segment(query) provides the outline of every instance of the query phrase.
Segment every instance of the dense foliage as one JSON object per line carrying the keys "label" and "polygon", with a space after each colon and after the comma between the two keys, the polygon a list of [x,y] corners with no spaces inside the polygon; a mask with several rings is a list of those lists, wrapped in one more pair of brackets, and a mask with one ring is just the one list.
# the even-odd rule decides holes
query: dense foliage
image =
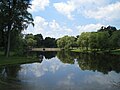
{"label": "dense foliage", "polygon": [[115,49],[119,49],[120,43],[119,44],[120,39],[119,41],[120,37],[119,39],[120,35],[120,30],[116,30],[116,28],[111,26],[106,27],[108,28],[102,28],[96,32],[86,32],[85,34],[85,32],[80,35],[77,41],[79,45],[82,49],[84,49],[88,50],[89,47],[89,49],[100,50],[106,50]]}
{"label": "dense foliage", "polygon": [[86,32],[80,33],[82,34],[76,37],[78,38],[76,38],[72,36],[65,36],[57,40],[57,44],[59,48],[70,49],[72,47],[76,47],[74,48],[78,47],[82,50],[88,51],[89,50],[95,50],[93,51],[98,50],[96,51],[101,50],[108,50],[115,49],[119,49],[120,45],[120,30],[118,30],[114,27],[110,26],[106,27],[102,27],[96,32]]}
{"label": "dense foliage", "polygon": [[43,48],[44,47],[49,48],[53,48],[57,47],[56,43],[56,39],[54,38],[49,37],[45,37],[45,40],[42,35],[43,34],[32,35],[34,34],[29,34],[25,35],[25,38],[26,46],[30,48],[36,47],[37,48]]}
{"label": "dense foliage", "polygon": [[[9,56],[11,40],[12,40],[14,39],[10,37],[18,38],[16,37],[20,35],[22,30],[26,29],[29,24],[33,24],[33,20],[32,16],[27,10],[29,7],[30,9],[30,0],[0,0],[0,28],[1,42],[1,46],[4,48],[6,56],[8,57]],[[16,34],[18,35],[14,35],[14,33]]]}
{"label": "dense foliage", "polygon": [[[28,24],[32,23],[33,21],[32,16],[31,14],[27,12],[27,8],[29,8],[29,0],[16,0],[17,1],[11,0],[9,0],[5,3],[4,1],[0,1],[0,8],[1,6],[0,13],[0,50],[4,50],[6,55],[10,54],[8,53],[10,47],[10,50],[16,52],[17,55],[24,54],[28,49],[35,48],[54,48],[58,47],[66,50],[74,48],[78,48],[84,51],[90,51],[88,50],[95,51],[106,50],[119,49],[120,45],[120,30],[117,30],[116,27],[109,26],[107,27],[103,27],[103,26],[96,32],[84,32],[77,36],[76,37],[67,35],[61,38],[57,39],[49,37],[47,37],[43,38],[42,34],[35,34],[37,35],[30,34],[24,35],[20,32],[23,30],[26,28],[27,28]],[[10,13],[5,10],[10,10],[8,9],[13,10],[11,12],[14,17],[12,17],[12,20],[8,20],[11,19],[6,17],[8,17]],[[6,5],[6,4],[9,4],[14,3],[16,5],[14,6],[11,5],[9,9]],[[4,12],[2,11],[3,6],[4,8]],[[25,7],[20,7],[22,5]],[[18,4],[18,1],[19,1],[20,4]],[[24,8],[25,10],[22,9]],[[16,16],[13,15],[15,14]],[[8,2],[9,1],[11,2]],[[12,23],[9,23],[10,22]]]}
{"label": "dense foliage", "polygon": [[68,49],[74,45],[75,43],[75,37],[71,36],[65,36],[57,40],[57,44],[59,48],[63,48]]}

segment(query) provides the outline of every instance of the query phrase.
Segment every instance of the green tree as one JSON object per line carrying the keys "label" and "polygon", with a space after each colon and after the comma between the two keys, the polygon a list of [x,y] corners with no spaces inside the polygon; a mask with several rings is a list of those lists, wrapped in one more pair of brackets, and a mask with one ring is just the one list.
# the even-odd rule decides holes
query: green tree
{"label": "green tree", "polygon": [[34,35],[32,34],[26,34],[25,37],[25,39],[29,39],[30,38],[34,39]]}
{"label": "green tree", "polygon": [[120,30],[113,32],[112,36],[109,38],[109,44],[111,49],[116,49],[120,47]]}
{"label": "green tree", "polygon": [[60,48],[68,49],[74,45],[75,43],[75,37],[71,36],[65,36],[57,40],[57,46]]}
{"label": "green tree", "polygon": [[97,45],[98,38],[97,37],[97,32],[91,32],[89,39],[89,45],[90,49],[94,49],[94,50],[98,48]]}
{"label": "green tree", "polygon": [[47,37],[44,39],[44,47],[50,48],[54,48],[57,47],[56,43],[56,39],[55,38]]}
{"label": "green tree", "polygon": [[25,42],[24,35],[17,30],[12,30],[11,33],[11,38],[10,42],[11,40],[10,47],[11,45],[10,50],[14,52],[15,52],[16,55],[23,55],[26,49]]}
{"label": "green tree", "polygon": [[83,49],[85,48],[87,51],[89,47],[89,38],[91,33],[89,32],[85,32],[81,33],[81,35],[79,37],[77,41],[79,46]]}
{"label": "green tree", "polygon": [[111,34],[115,31],[117,31],[116,27],[110,26],[106,27],[102,26],[98,31],[98,32],[102,32],[107,31],[108,32],[111,37],[113,35]]}
{"label": "green tree", "polygon": [[38,35],[34,35],[34,39],[38,42],[36,42],[36,46],[37,48],[42,47],[43,47],[43,38],[42,34],[36,34]]}
{"label": "green tree", "polygon": [[9,56],[10,46],[11,31],[15,29],[20,31],[20,32],[25,29],[26,29],[29,24],[33,24],[33,20],[32,16],[27,10],[30,6],[30,0],[1,0],[0,3],[0,20],[2,20],[0,23],[1,28],[2,26],[2,30],[6,30],[7,34],[7,42],[6,44],[8,45],[5,45],[6,49],[6,54],[7,58]]}
{"label": "green tree", "polygon": [[98,32],[97,35],[97,49],[99,49],[104,50],[109,48],[109,41],[108,43],[109,37],[109,33],[105,31],[106,32]]}
{"label": "green tree", "polygon": [[32,48],[36,46],[37,41],[35,40],[34,39],[34,35],[32,34],[27,34],[25,37],[26,44],[28,48]]}
{"label": "green tree", "polygon": [[35,46],[36,44],[36,40],[35,40],[31,38],[27,39],[26,40],[27,46],[31,48]]}

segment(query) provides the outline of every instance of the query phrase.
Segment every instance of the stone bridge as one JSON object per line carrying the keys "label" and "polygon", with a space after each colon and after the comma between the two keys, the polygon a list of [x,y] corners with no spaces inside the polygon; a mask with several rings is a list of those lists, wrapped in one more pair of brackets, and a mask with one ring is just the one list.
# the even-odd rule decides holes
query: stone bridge
{"label": "stone bridge", "polygon": [[29,51],[60,51],[62,49],[58,48],[33,48]]}

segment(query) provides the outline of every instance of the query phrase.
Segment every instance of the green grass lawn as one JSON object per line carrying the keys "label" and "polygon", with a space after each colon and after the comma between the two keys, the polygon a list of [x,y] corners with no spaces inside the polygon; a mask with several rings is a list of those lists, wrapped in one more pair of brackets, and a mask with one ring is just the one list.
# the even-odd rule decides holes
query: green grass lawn
{"label": "green grass lawn", "polygon": [[7,58],[3,56],[0,56],[0,65],[8,65],[17,64],[30,63],[40,61],[37,59],[33,58],[21,57],[17,57],[15,56]]}
{"label": "green grass lawn", "polygon": [[7,65],[20,64],[26,63],[39,62],[39,59],[34,57],[28,57],[16,56],[12,56],[8,57],[8,58],[4,56],[2,52],[0,52],[0,66],[3,65]]}
{"label": "green grass lawn", "polygon": [[82,50],[78,49],[73,49],[70,51],[77,52],[84,52]]}
{"label": "green grass lawn", "polygon": [[[117,50],[112,50],[109,52],[109,50],[101,51],[97,51],[95,52],[101,54],[106,52],[110,53],[111,54],[120,55],[120,49],[115,49]],[[78,49],[73,49],[70,51],[75,52],[82,53],[87,52],[88,53],[92,53],[94,51],[90,50],[86,51]]]}
{"label": "green grass lawn", "polygon": [[120,49],[115,49],[117,50],[113,50],[112,49],[111,54],[120,55]]}
{"label": "green grass lawn", "polygon": [[87,50],[75,49],[70,50],[73,52],[84,53],[91,53],[92,51],[91,50],[85,51]]}

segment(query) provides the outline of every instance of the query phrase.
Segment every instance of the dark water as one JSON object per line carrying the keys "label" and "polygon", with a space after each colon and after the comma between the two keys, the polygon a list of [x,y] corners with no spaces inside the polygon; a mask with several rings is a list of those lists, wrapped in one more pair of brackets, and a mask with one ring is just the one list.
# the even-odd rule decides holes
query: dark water
{"label": "dark water", "polygon": [[39,62],[35,62],[30,64],[25,64],[9,66],[0,66],[0,90],[120,90],[120,56],[102,55],[82,54],[73,53],[69,52],[38,52],[30,55],[35,55],[39,57],[40,58]]}

